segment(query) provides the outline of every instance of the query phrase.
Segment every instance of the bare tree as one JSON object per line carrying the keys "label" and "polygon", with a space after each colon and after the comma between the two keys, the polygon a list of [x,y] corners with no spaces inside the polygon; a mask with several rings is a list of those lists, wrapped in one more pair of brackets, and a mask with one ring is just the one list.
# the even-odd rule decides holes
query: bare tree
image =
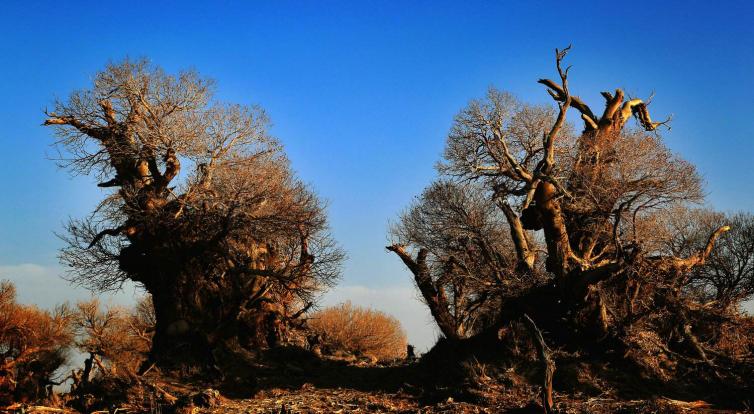
{"label": "bare tree", "polygon": [[[519,268],[530,271],[534,268],[536,256],[536,246],[530,246],[531,238],[527,234],[516,212],[531,204],[534,193],[533,176],[531,171],[535,170],[544,152],[542,136],[547,134],[555,114],[551,108],[524,104],[510,94],[490,88],[485,99],[473,100],[456,116],[448,138],[443,161],[439,165],[440,172],[462,182],[474,182],[480,185],[479,190],[495,203],[505,216],[515,249]],[[553,141],[552,156],[569,161],[568,152],[574,141],[569,125],[563,125],[562,135],[559,140]]]}
{"label": "bare tree", "polygon": [[[458,186],[472,185],[471,193],[480,201],[457,203],[467,207],[484,203],[487,223],[475,225],[478,240],[502,240],[500,235],[507,233],[506,243],[497,243],[496,255],[488,255],[481,249],[468,254],[476,264],[468,277],[490,285],[500,298],[497,314],[485,337],[498,338],[496,331],[528,314],[546,334],[546,339],[579,351],[608,348],[635,349],[647,345],[646,337],[656,338],[673,359],[684,353],[714,368],[716,337],[700,338],[702,325],[710,323],[709,313],[687,294],[687,287],[694,284],[705,265],[712,263],[714,243],[730,229],[727,220],[705,228],[692,246],[680,252],[661,248],[673,231],[656,218],[658,212],[703,200],[701,180],[693,165],[669,151],[657,131],[669,121],[656,122],[649,116],[649,101],[627,97],[623,91],[601,92],[606,104],[599,114],[571,92],[568,81],[569,67],[563,67],[567,49],[555,52],[558,80],[539,79],[558,106],[555,111],[523,104],[510,95],[491,88],[485,99],[471,101],[454,119],[439,172]],[[436,285],[443,276],[423,277],[439,270],[435,262],[449,262],[454,253],[459,221],[446,219],[456,213],[448,195],[432,197],[439,184],[433,184],[414,207],[402,216],[398,243],[390,247],[411,270],[424,297],[443,297]],[[507,263],[505,281],[514,281],[536,273],[542,260],[544,279],[531,278],[529,284],[511,285],[512,291],[497,280],[499,273],[493,270],[497,263]],[[447,337],[457,340],[462,338],[443,314],[431,311]],[[579,113],[584,129],[577,135],[565,120],[571,108]],[[432,280],[435,291],[428,296],[421,287],[424,280]],[[415,258],[408,254],[404,243],[417,252]],[[496,206],[502,214],[494,215],[489,206]],[[682,342],[667,343],[668,338],[682,338]],[[637,128],[627,126],[633,117],[637,122]],[[441,308],[427,299],[430,309]],[[537,240],[543,241],[544,249],[537,248]]]}
{"label": "bare tree", "polygon": [[754,296],[754,216],[750,213],[741,212],[730,214],[721,213],[706,209],[676,208],[662,215],[661,220],[668,230],[662,246],[667,252],[677,255],[686,255],[703,246],[709,233],[721,225],[730,224],[731,230],[720,237],[708,259],[704,264],[693,269],[689,278],[689,293],[709,305],[724,309],[738,305]]}
{"label": "bare tree", "polygon": [[399,222],[394,225],[391,232],[396,242],[387,248],[396,253],[414,274],[415,283],[444,336],[457,339],[470,336],[495,322],[502,299],[529,287],[537,281],[542,270],[534,267],[536,241],[527,233],[523,233],[532,265],[530,271],[521,271],[515,258],[515,247],[510,233],[506,229],[506,219],[502,210],[486,197],[484,189],[476,182],[461,184],[452,181],[442,180],[431,184],[421,196],[401,217]]}
{"label": "bare tree", "polygon": [[159,362],[175,356],[172,351],[180,348],[202,360],[209,359],[212,347],[233,337],[243,344],[257,347],[274,345],[284,333],[286,320],[312,300],[314,293],[335,282],[342,254],[329,236],[324,209],[317,197],[293,175],[279,143],[267,133],[268,119],[260,108],[220,103],[213,99],[213,83],[190,71],[172,75],[143,61],[127,61],[109,65],[95,76],[92,88],[72,93],[66,101],[58,101],[44,124],[55,128],[61,164],[74,174],[92,175],[102,181],[97,185],[107,191],[102,202],[88,218],[70,221],[65,239],[69,244],[61,253],[61,261],[71,268],[71,280],[96,290],[118,289],[126,279],[140,284],[151,294],[157,322],[151,355]]}

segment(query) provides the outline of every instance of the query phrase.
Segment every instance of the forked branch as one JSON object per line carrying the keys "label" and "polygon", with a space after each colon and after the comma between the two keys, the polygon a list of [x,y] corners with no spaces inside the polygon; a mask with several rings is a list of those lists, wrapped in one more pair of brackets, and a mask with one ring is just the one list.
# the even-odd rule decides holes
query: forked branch
{"label": "forked branch", "polygon": [[725,225],[718,228],[711,234],[706,245],[695,253],[688,257],[683,259],[675,257],[671,258],[671,265],[675,268],[681,271],[689,271],[694,267],[704,265],[708,257],[711,253],[718,238],[724,233],[730,231],[730,226]]}
{"label": "forked branch", "polygon": [[385,248],[397,254],[414,275],[414,279],[438,326],[447,339],[460,339],[455,319],[450,312],[448,299],[442,286],[436,285],[431,276],[429,267],[427,263],[428,250],[424,248],[420,249],[415,260],[411,257],[402,245],[394,244]]}
{"label": "forked branch", "polygon": [[[593,113],[589,106],[576,96],[571,96],[570,106],[577,110],[581,113],[581,117],[585,124],[585,129],[588,131],[597,129],[598,118]],[[565,93],[562,87],[550,79],[539,79],[538,83],[542,84],[548,87],[548,92],[553,99],[558,102],[565,102]]]}
{"label": "forked branch", "polygon": [[90,243],[86,249],[90,249],[95,246],[98,242],[106,236],[116,236],[121,234],[126,228],[125,224],[124,226],[120,226],[116,228],[103,230],[96,235]]}
{"label": "forked branch", "polygon": [[571,46],[569,46],[563,50],[555,49],[556,59],[556,65],[561,81],[560,94],[561,92],[562,102],[559,106],[559,112],[556,120],[548,134],[545,135],[543,141],[544,155],[543,159],[537,166],[535,173],[538,175],[549,175],[554,165],[554,143],[557,136],[565,121],[567,111],[573,101],[568,88],[567,78],[570,67],[562,69],[562,61],[569,51]]}

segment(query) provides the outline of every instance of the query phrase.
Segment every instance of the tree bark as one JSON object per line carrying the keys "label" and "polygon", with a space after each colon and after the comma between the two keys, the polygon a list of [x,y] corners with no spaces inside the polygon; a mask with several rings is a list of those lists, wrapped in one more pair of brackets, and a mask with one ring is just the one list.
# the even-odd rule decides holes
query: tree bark
{"label": "tree bark", "polygon": [[536,211],[541,223],[541,227],[544,231],[547,246],[548,254],[546,261],[546,269],[550,272],[554,274],[559,284],[564,285],[569,271],[569,261],[572,255],[569,238],[558,197],[558,192],[555,186],[551,183],[543,181],[538,184],[534,199],[534,205],[532,206]]}
{"label": "tree bark", "polygon": [[410,256],[401,245],[391,245],[386,248],[399,256],[413,274],[418,287],[424,299],[428,306],[433,317],[444,336],[449,339],[456,340],[461,338],[454,317],[450,314],[448,301],[442,286],[435,286],[429,273],[429,269],[426,263],[426,258],[428,253],[426,249],[421,249],[417,255],[416,261]]}
{"label": "tree bark", "polygon": [[521,270],[531,271],[534,269],[534,265],[536,258],[536,253],[531,250],[529,244],[525,230],[520,219],[508,203],[503,201],[498,204],[502,210],[506,217],[511,235],[516,251],[518,262],[518,268]]}
{"label": "tree bark", "polygon": [[[282,332],[279,325],[283,313],[268,297],[268,291],[260,281],[265,277],[253,276],[253,283],[248,283],[249,275],[242,279],[222,259],[222,255],[216,255],[205,245],[193,246],[180,243],[183,237],[150,238],[141,232],[129,246],[121,250],[120,267],[136,281],[142,283],[151,296],[154,307],[156,323],[149,360],[144,366],[155,363],[163,367],[190,365],[211,366],[213,362],[212,350],[227,340],[236,339],[240,345],[262,350],[275,345],[280,341]],[[241,280],[249,286],[240,287]]]}

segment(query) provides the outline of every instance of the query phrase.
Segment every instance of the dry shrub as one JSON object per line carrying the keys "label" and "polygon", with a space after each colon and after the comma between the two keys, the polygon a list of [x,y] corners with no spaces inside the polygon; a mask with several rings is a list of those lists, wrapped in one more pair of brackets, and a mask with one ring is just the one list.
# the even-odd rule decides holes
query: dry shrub
{"label": "dry shrub", "polygon": [[51,312],[34,307],[16,303],[16,290],[12,283],[3,280],[0,284],[0,405],[15,401],[34,401],[48,396],[56,373],[66,361],[66,352],[73,339],[72,324],[72,313],[68,307],[60,306]]}
{"label": "dry shrub", "polygon": [[383,361],[404,357],[406,350],[407,341],[405,332],[397,319],[385,313],[376,310],[360,307],[347,302],[337,306],[326,308],[313,314],[309,322],[310,328],[322,337],[322,344],[326,349],[346,351],[358,355],[364,355]]}
{"label": "dry shrub", "polygon": [[80,352],[88,354],[99,370],[99,376],[127,375],[136,372],[143,361],[151,346],[151,340],[154,323],[151,301],[147,298],[142,300],[132,309],[115,306],[102,307],[97,299],[79,302],[75,314],[74,325],[77,336],[76,345]]}
{"label": "dry shrub", "polygon": [[[52,386],[72,380],[70,396],[102,393],[106,384],[122,384],[132,377],[146,357],[151,345],[155,321],[154,312],[150,298],[144,298],[132,309],[117,307],[102,307],[97,299],[80,302],[74,307],[60,305],[50,312],[33,306],[17,304],[14,284],[0,280],[0,407],[15,402],[41,402],[48,398],[47,404],[53,404]],[[72,370],[66,378],[61,372],[67,361],[68,354],[75,349],[87,356],[83,367]]]}
{"label": "dry shrub", "polygon": [[102,306],[97,299],[79,302],[74,313],[75,345],[78,351],[86,356],[82,367],[73,371],[71,375],[72,382],[67,405],[81,412],[90,412],[104,409],[113,404],[122,404],[128,401],[132,392],[139,382],[136,374],[146,359],[151,343],[154,327],[154,313],[150,298],[144,298],[132,309],[116,306]]}
{"label": "dry shrub", "polygon": [[722,322],[710,324],[714,331],[709,335],[711,340],[715,346],[717,351],[734,359],[751,360],[754,358],[754,330],[754,317],[732,310]]}

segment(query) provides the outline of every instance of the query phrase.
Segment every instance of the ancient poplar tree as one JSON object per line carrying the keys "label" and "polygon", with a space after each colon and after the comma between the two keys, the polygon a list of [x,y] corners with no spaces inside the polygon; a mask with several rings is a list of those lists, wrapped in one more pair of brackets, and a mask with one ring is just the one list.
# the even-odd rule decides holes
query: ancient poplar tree
{"label": "ancient poplar tree", "polygon": [[65,238],[68,244],[61,254],[62,262],[70,267],[72,280],[98,290],[118,288],[126,279],[139,283],[152,295],[156,319],[152,356],[157,362],[192,355],[206,360],[213,347],[231,338],[249,347],[274,346],[285,334],[285,326],[311,304],[312,295],[335,281],[342,255],[329,236],[324,209],[316,195],[293,175],[279,142],[268,134],[268,119],[260,107],[226,104],[213,99],[213,83],[190,70],[173,75],[143,61],[126,61],[109,65],[95,76],[92,86],[56,103],[43,124],[55,129],[61,162],[70,172],[96,177],[105,194],[102,202],[86,219],[70,221]]}
{"label": "ancient poplar tree", "polygon": [[[509,94],[491,89],[485,98],[471,101],[454,119],[439,169],[442,176],[404,213],[392,231],[395,243],[387,248],[399,256],[413,274],[415,282],[445,337],[455,342],[487,332],[492,339],[509,323],[534,322],[547,333],[544,340],[581,352],[598,349],[649,355],[646,337],[657,338],[672,359],[685,354],[714,368],[713,354],[728,362],[732,358],[712,349],[720,342],[721,330],[707,330],[712,310],[690,293],[694,283],[713,287],[722,299],[747,297],[748,259],[740,261],[740,268],[712,281],[696,270],[710,261],[716,240],[731,228],[719,220],[704,229],[703,242],[696,232],[696,243],[677,250],[665,248],[673,237],[673,230],[657,218],[659,214],[703,199],[702,183],[693,165],[672,153],[662,142],[658,130],[668,122],[651,119],[646,100],[628,97],[621,89],[602,93],[604,108],[598,113],[573,93],[568,78],[570,68],[563,65],[567,49],[556,51],[557,80],[539,79],[556,104],[555,109],[525,104]],[[579,134],[565,119],[574,110],[584,125]],[[739,256],[751,257],[746,243],[738,243]],[[735,283],[736,288],[723,288],[723,283]],[[664,242],[657,243],[657,235],[664,235]]]}

